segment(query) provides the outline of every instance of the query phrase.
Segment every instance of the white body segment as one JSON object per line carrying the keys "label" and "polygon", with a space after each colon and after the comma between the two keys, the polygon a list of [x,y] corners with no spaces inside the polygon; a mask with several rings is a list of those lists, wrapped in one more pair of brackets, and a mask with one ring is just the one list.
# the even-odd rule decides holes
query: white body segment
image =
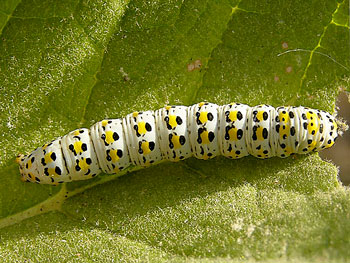
{"label": "white body segment", "polygon": [[162,160],[162,156],[160,148],[160,144],[158,140],[158,135],[155,120],[154,111],[146,111],[144,112],[135,112],[126,116],[123,120],[123,126],[126,131],[126,142],[128,147],[131,160],[135,165],[142,166],[148,166],[154,163]]}
{"label": "white body segment", "polygon": [[337,136],[337,125],[333,116],[328,113],[324,111],[320,111],[320,115],[322,121],[320,125],[320,133],[321,133],[319,141],[319,145],[317,150],[322,150],[322,149],[331,147],[334,143]]}
{"label": "white body segment", "polygon": [[122,121],[119,119],[112,120],[105,120],[98,122],[90,128],[90,132],[92,141],[95,148],[98,160],[101,168],[103,172],[109,174],[113,174],[125,169],[131,165],[129,154],[126,143]]}
{"label": "white body segment", "polygon": [[294,112],[292,108],[288,107],[276,107],[276,112],[274,124],[274,128],[277,132],[274,133],[276,144],[276,156],[283,158],[289,156],[295,151],[296,147],[296,142],[298,142],[299,138],[298,134],[296,132],[296,127],[299,127],[299,120],[298,115]]}
{"label": "white body segment", "polygon": [[155,115],[159,137],[161,151],[163,154],[163,158],[174,162],[188,158],[192,156],[190,141],[188,131],[187,123],[188,113],[187,111],[188,107],[182,106],[167,106],[163,108],[156,111]]}
{"label": "white body segment", "polygon": [[67,170],[68,170],[70,177],[76,180],[82,180],[91,178],[95,176],[101,172],[97,159],[94,147],[92,143],[88,129],[78,129],[67,134],[61,139],[62,151],[65,158]]}
{"label": "white body segment", "polygon": [[244,104],[237,104],[233,103],[219,107],[219,115],[220,125],[219,134],[218,138],[220,147],[221,154],[228,158],[235,159],[241,158],[245,156],[249,155],[246,145],[246,137],[247,133],[245,132],[247,124],[247,114],[250,107]]}
{"label": "white body segment", "polygon": [[220,154],[219,147],[218,138],[217,138],[219,123],[218,114],[218,110],[219,106],[215,104],[207,103],[202,102],[189,107],[188,112],[188,125],[191,147],[193,154],[196,158],[206,160],[214,157]]}
{"label": "white body segment", "polygon": [[90,129],[79,129],[40,147],[28,155],[18,155],[17,160],[20,166],[21,180],[43,184],[55,184],[77,180],[84,180],[94,177],[102,171],[107,174],[113,174],[127,168],[132,164],[145,167],[159,162],[164,159],[176,162],[193,156],[199,159],[210,159],[220,154],[232,159],[238,159],[250,154],[258,158],[264,159],[276,156],[283,158],[296,153],[303,154],[331,147],[338,135],[338,130],[335,118],[327,112],[303,107],[281,107],[275,108],[268,105],[261,105],[253,107],[243,104],[233,103],[223,106],[202,102],[189,107],[183,106],[167,106],[156,111],[134,112],[121,119],[104,120],[93,125]]}
{"label": "white body segment", "polygon": [[271,120],[274,120],[275,110],[272,106],[264,105],[259,105],[248,110],[248,119],[247,117],[248,126],[246,139],[246,143],[249,153],[255,157],[264,159],[269,158],[275,155],[275,150],[273,136],[273,129],[271,125]]}

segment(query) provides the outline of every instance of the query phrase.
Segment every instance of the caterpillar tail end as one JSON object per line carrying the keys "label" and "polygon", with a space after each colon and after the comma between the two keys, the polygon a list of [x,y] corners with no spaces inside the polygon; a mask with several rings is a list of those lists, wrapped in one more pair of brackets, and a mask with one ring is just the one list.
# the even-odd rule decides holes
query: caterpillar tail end
{"label": "caterpillar tail end", "polygon": [[25,155],[21,154],[18,154],[16,157],[15,162],[19,165],[19,169],[21,176],[20,178],[22,182],[26,182],[27,180],[24,175],[23,170],[23,164],[24,166],[23,162]]}

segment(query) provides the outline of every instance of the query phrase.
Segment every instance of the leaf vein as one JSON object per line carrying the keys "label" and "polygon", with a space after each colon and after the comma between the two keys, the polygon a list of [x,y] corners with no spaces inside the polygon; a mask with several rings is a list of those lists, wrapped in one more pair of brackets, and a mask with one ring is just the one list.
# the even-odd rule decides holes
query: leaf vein
{"label": "leaf vein", "polygon": [[0,36],[2,36],[3,30],[8,23],[12,16],[12,15],[15,11],[22,1],[23,0],[20,0],[16,5],[12,12],[13,13],[7,14],[6,13],[2,12],[6,15],[7,15],[7,18],[5,22],[1,28],[0,29]]}
{"label": "leaf vein", "polygon": [[308,70],[312,63],[312,59],[314,54],[316,53],[317,55],[317,49],[321,47],[321,43],[325,35],[328,28],[333,22],[333,18],[334,16],[338,11],[341,6],[341,5],[345,3],[345,0],[343,2],[339,3],[337,3],[337,7],[333,13],[332,14],[330,21],[327,25],[323,27],[323,31],[315,47],[311,50],[307,65],[306,66],[304,70],[303,74],[300,80],[299,90],[298,93],[301,91],[307,75]]}

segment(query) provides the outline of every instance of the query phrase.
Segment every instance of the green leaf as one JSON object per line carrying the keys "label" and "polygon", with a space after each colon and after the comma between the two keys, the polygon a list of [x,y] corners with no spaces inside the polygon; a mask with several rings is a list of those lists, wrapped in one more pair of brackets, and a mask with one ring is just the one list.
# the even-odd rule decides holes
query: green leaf
{"label": "green leaf", "polygon": [[17,152],[29,152],[44,143],[79,127],[87,127],[104,118],[119,118],[135,110],[157,109],[167,104],[191,105],[202,100],[223,104],[234,101],[254,105],[261,103],[280,105],[304,105],[333,112],[339,87],[349,88],[350,62],[348,1],[322,1],[183,1],[179,0],[151,1],[102,1],[2,0],[0,7],[0,147],[0,258],[4,261],[137,261],[242,261],[267,260],[273,262],[289,261],[337,261],[349,258],[350,232],[350,192],[337,181],[337,167],[320,159],[318,154],[282,159],[260,160],[250,157],[234,161],[220,157],[207,161],[190,159],[177,163],[165,163],[146,169],[135,169],[127,175],[103,175],[91,180],[66,184],[59,187],[21,183],[15,159]]}

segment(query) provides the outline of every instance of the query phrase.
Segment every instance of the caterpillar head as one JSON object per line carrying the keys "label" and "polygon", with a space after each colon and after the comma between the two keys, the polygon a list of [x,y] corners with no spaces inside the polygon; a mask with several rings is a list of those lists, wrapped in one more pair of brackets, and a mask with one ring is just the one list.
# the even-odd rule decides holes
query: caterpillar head
{"label": "caterpillar head", "polygon": [[348,124],[345,122],[347,121],[342,118],[337,117],[336,116],[335,121],[337,125],[337,132],[341,137],[345,131],[346,132],[349,128]]}

